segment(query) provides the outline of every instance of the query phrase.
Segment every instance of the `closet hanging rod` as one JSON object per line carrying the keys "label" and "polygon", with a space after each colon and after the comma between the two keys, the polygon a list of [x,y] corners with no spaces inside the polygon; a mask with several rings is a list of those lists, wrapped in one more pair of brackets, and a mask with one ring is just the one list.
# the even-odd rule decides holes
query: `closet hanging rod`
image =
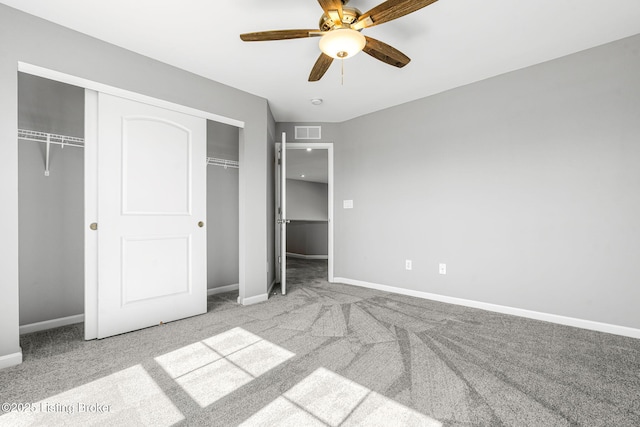
{"label": "closet hanging rod", "polygon": [[212,157],[207,157],[207,165],[211,165],[224,167],[225,169],[229,168],[233,168],[238,169],[239,167],[239,163],[238,161],[223,159]]}
{"label": "closet hanging rod", "polygon": [[37,142],[42,142],[46,144],[45,167],[44,175],[49,176],[50,149],[50,145],[53,144],[61,145],[61,149],[67,146],[84,148],[84,139],[76,137],[60,135],[23,129],[18,129],[18,139]]}

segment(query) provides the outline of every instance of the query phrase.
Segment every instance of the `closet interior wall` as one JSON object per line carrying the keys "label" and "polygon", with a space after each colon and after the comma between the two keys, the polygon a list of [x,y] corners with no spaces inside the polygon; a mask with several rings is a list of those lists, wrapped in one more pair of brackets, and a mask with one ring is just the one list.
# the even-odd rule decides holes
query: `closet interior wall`
{"label": "closet interior wall", "polygon": [[[45,177],[46,143],[18,140],[19,196],[19,276],[20,280],[19,309],[21,326],[84,314],[84,148],[50,145],[50,175]],[[18,72],[18,128],[28,130],[84,138],[84,89]]]}
{"label": "closet interior wall", "polygon": [[[239,181],[238,168],[209,163],[207,170],[207,286],[210,291],[224,287],[227,290],[237,287],[239,282]],[[207,157],[234,162],[239,160],[239,128],[208,120],[207,125]]]}

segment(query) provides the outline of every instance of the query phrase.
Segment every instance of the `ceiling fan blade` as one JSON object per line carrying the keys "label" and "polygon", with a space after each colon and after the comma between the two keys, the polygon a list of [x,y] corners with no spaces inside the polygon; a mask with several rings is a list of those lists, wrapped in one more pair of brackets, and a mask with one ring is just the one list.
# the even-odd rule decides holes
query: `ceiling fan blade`
{"label": "ceiling fan blade", "polygon": [[338,26],[342,26],[343,11],[342,8],[342,0],[318,0],[319,4],[323,9],[326,15],[330,17],[334,22],[334,24]]}
{"label": "ceiling fan blade", "polygon": [[398,50],[391,46],[378,40],[365,36],[366,44],[362,51],[377,59],[390,65],[401,68],[408,64],[411,60],[411,59]]}
{"label": "ceiling fan blade", "polygon": [[318,29],[294,29],[290,30],[278,30],[257,32],[241,34],[240,39],[247,42],[252,41],[262,41],[283,40],[290,39],[305,38],[313,36],[311,33],[318,33]]}
{"label": "ceiling fan blade", "polygon": [[313,67],[309,76],[308,82],[309,81],[311,82],[320,80],[326,72],[332,63],[333,62],[333,58],[323,53],[322,52]]}
{"label": "ceiling fan blade", "polygon": [[416,11],[429,5],[436,2],[438,0],[387,0],[360,16],[357,22],[352,25],[352,28],[357,29],[366,28],[387,22],[401,17]]}

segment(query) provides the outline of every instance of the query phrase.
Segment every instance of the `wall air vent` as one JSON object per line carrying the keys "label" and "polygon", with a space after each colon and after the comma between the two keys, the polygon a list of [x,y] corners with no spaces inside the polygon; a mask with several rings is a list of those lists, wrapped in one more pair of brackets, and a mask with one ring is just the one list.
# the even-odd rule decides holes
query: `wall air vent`
{"label": "wall air vent", "polygon": [[317,140],[321,139],[321,126],[295,126],[295,140],[308,140],[313,139]]}

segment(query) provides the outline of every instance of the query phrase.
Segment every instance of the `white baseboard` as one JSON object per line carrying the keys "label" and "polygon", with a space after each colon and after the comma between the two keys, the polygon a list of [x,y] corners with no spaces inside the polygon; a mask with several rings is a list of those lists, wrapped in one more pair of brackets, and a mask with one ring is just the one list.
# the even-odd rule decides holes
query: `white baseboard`
{"label": "white baseboard", "polygon": [[21,335],[23,334],[45,330],[68,325],[78,323],[84,322],[84,314],[80,314],[71,316],[34,323],[20,326],[19,328],[19,332]]}
{"label": "white baseboard", "polygon": [[227,292],[235,291],[239,289],[239,284],[230,284],[232,285],[227,285],[213,288],[207,289],[207,295],[209,296]]}
{"label": "white baseboard", "polygon": [[267,301],[276,282],[275,277],[268,288],[267,293],[254,296],[255,297],[244,298],[244,299],[239,296],[237,300],[238,304],[245,305],[250,305],[262,302]]}
{"label": "white baseboard", "polygon": [[266,301],[268,300],[268,294],[266,293],[247,298],[241,298],[239,295],[238,299],[238,303],[242,305],[250,305]]}
{"label": "white baseboard", "polygon": [[0,356],[0,369],[8,368],[14,366],[18,365],[22,363],[22,351],[14,353],[3,356]]}
{"label": "white baseboard", "polygon": [[286,255],[288,257],[302,259],[310,259],[308,260],[315,259],[322,259],[326,260],[328,259],[328,255],[308,255],[293,253],[287,252]]}
{"label": "white baseboard", "polygon": [[512,315],[559,324],[634,338],[640,339],[640,329],[569,317],[517,308],[446,296],[373,283],[357,280],[339,277],[335,277],[334,282],[341,283],[373,289],[420,298],[452,304],[481,309],[489,311]]}

